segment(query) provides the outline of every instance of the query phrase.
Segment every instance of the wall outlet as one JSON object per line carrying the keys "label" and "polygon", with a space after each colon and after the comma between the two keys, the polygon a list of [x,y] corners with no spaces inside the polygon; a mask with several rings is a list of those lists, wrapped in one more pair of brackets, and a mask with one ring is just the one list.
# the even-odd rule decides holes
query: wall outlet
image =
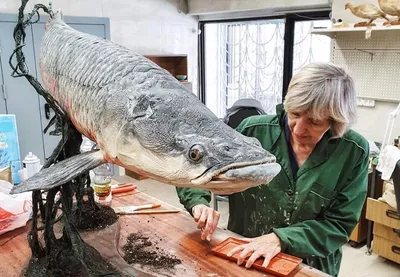
{"label": "wall outlet", "polygon": [[374,107],[375,107],[375,100],[371,99],[369,99],[357,98],[357,106]]}
{"label": "wall outlet", "polygon": [[365,99],[364,106],[369,107],[375,107],[375,100],[371,99]]}

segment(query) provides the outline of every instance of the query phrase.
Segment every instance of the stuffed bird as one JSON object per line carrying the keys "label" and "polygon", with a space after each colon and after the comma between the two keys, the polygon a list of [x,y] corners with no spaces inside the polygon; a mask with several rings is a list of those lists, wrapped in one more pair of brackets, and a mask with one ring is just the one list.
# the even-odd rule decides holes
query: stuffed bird
{"label": "stuffed bird", "polygon": [[[380,18],[386,19],[388,22],[389,20],[386,16],[386,14],[379,9],[379,8],[372,4],[363,4],[356,6],[355,6],[351,3],[346,3],[345,6],[345,10],[349,9],[354,15],[360,18],[367,19],[369,19],[369,21],[356,24],[355,26],[371,25],[372,22],[377,19]],[[400,0],[398,1],[394,1],[396,2],[400,2]],[[381,2],[386,1],[384,0]]]}
{"label": "stuffed bird", "polygon": [[379,0],[379,5],[381,10],[385,13],[392,16],[397,16],[398,18],[398,20],[393,22],[390,22],[390,24],[400,24],[400,0]]}

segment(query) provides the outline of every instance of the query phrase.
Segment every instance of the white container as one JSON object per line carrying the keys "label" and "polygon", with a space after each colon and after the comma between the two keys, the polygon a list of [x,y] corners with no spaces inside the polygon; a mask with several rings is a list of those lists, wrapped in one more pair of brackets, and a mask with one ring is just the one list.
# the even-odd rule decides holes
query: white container
{"label": "white container", "polygon": [[41,166],[40,160],[38,157],[31,152],[29,152],[29,154],[24,158],[23,162],[25,166],[26,170],[26,175],[24,176],[26,180],[27,179],[35,174],[40,171],[42,164]]}
{"label": "white container", "polygon": [[94,144],[90,139],[85,136],[82,135],[82,142],[80,148],[80,152],[82,153],[91,151]]}
{"label": "white container", "polygon": [[[93,145],[94,147],[94,142],[90,140],[90,139],[83,135],[82,136],[82,142],[80,147],[80,151],[81,153],[88,152],[92,151]],[[90,169],[89,174],[91,182],[90,186],[93,187],[93,183],[94,175],[95,175],[92,169],[91,171]]]}

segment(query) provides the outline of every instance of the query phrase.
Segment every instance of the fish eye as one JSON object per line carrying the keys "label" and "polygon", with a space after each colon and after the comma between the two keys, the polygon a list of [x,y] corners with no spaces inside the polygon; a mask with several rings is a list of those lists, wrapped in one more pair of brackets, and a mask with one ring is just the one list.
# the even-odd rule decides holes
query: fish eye
{"label": "fish eye", "polygon": [[201,146],[199,145],[193,145],[189,151],[189,158],[192,160],[197,162],[197,161],[201,160],[201,159],[203,155],[203,150]]}

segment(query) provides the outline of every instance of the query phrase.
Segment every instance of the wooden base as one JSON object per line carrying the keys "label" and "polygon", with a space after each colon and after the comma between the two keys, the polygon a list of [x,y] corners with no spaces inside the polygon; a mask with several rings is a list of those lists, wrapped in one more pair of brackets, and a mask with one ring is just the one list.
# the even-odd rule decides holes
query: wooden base
{"label": "wooden base", "polygon": [[357,23],[353,26],[356,27],[363,27],[376,26],[376,24],[374,23],[362,22],[358,22],[360,23]]}
{"label": "wooden base", "polygon": [[399,25],[400,25],[400,21],[387,21],[383,23],[384,26]]}

